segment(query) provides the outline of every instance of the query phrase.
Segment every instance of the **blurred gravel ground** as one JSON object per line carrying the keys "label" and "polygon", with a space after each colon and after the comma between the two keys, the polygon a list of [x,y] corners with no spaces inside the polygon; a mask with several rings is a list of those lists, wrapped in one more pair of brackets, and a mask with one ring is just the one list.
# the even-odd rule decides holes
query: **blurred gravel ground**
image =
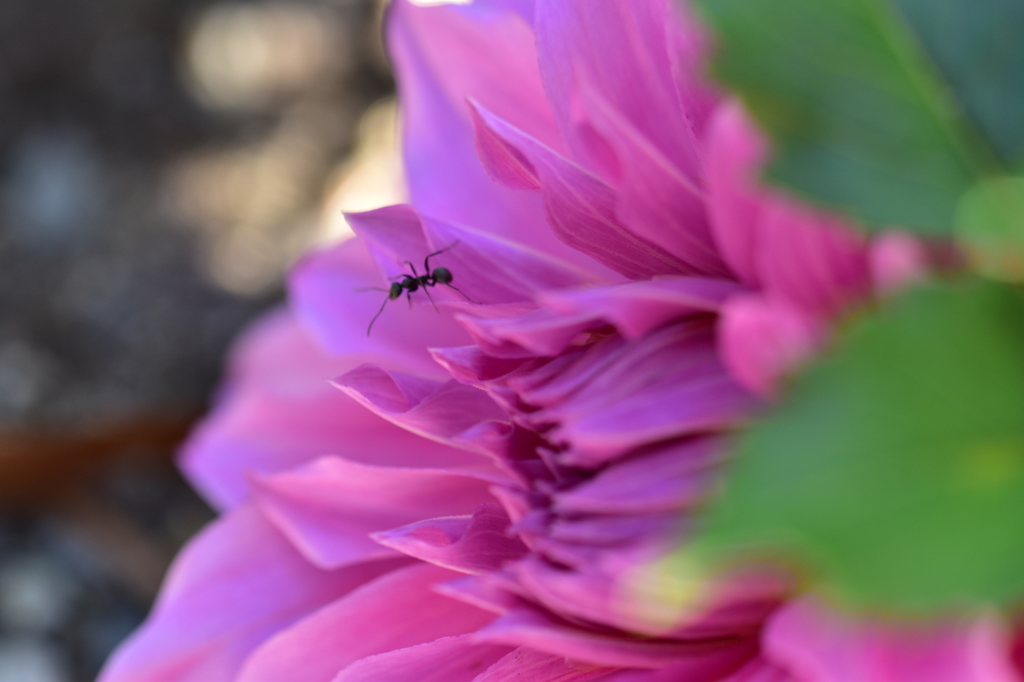
{"label": "blurred gravel ground", "polygon": [[280,275],[299,251],[317,236],[319,212],[328,180],[353,145],[361,113],[391,88],[376,36],[379,9],[373,0],[217,3],[204,0],[4,0],[0,2],[0,682],[92,680],[110,649],[142,620],[173,554],[212,514],[178,477],[170,461],[174,447],[207,404],[226,346],[242,325],[281,296]]}

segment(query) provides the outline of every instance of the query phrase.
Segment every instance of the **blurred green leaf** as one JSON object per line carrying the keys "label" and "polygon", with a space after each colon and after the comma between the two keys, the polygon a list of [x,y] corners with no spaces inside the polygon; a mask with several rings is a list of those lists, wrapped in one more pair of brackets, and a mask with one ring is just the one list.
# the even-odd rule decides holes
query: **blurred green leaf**
{"label": "blurred green leaf", "polygon": [[787,400],[742,437],[722,495],[709,509],[696,551],[709,551],[716,562],[763,556],[796,562],[836,597],[861,605],[913,611],[988,602],[1003,603],[1024,595],[1024,381],[1024,304],[1016,290],[1002,285],[974,280],[954,285],[931,285],[907,293],[880,313],[857,323],[835,352],[798,378]]}
{"label": "blurred green leaf", "polygon": [[984,177],[1007,173],[1007,166],[1020,165],[1024,142],[1024,5],[1016,0],[696,0],[719,35],[719,50],[713,65],[714,74],[741,96],[752,113],[777,143],[768,177],[822,202],[844,208],[871,227],[900,226],[924,232],[947,233],[953,230],[953,217],[961,196]]}
{"label": "blurred green leaf", "polygon": [[1014,281],[1024,281],[1024,177],[994,177],[981,182],[966,193],[959,203],[955,220],[957,230],[968,248],[976,269],[985,274]]}

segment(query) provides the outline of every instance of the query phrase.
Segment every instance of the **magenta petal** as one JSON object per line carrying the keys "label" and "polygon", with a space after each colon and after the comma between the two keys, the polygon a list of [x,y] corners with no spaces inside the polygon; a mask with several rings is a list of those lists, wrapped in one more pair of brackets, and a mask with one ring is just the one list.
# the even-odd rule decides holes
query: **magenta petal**
{"label": "magenta petal", "polygon": [[393,552],[372,541],[369,534],[424,518],[470,513],[477,506],[493,499],[488,492],[488,481],[453,471],[368,466],[334,457],[324,457],[302,468],[254,480],[256,501],[267,516],[312,563],[326,569],[376,556],[392,556]]}
{"label": "magenta petal", "polygon": [[[474,102],[477,115],[473,118],[476,126],[485,126],[488,130],[477,135],[494,135],[518,152],[519,158],[528,162],[539,181],[545,200],[548,220],[557,237],[566,244],[631,279],[647,279],[658,274],[684,274],[693,271],[683,262],[663,249],[636,236],[620,225],[615,215],[615,193],[608,185],[519,129]],[[499,159],[504,165],[510,158],[506,154]],[[491,168],[496,177],[502,177],[498,170]]]}
{"label": "magenta petal", "polygon": [[605,666],[598,666],[568,659],[564,656],[551,654],[520,647],[502,658],[472,682],[588,682],[604,678],[616,669]]}
{"label": "magenta petal", "polygon": [[384,284],[364,244],[359,240],[350,240],[338,246],[308,255],[293,270],[289,278],[291,306],[299,320],[308,327],[322,347],[331,354],[360,358],[362,362],[377,360],[397,369],[438,376],[444,376],[430,356],[427,347],[463,346],[469,341],[465,334],[448,313],[437,314],[425,299],[410,309],[401,301],[390,302],[373,327],[372,337],[367,336],[368,327],[388,295],[384,292],[356,290],[371,287],[380,287]]}
{"label": "magenta petal", "polygon": [[474,130],[474,136],[477,152],[485,169],[494,180],[511,189],[540,191],[542,187],[538,173],[528,158],[514,146],[505,140],[486,124],[477,108],[470,103],[470,112]]}
{"label": "magenta petal", "polygon": [[628,121],[585,82],[582,93],[588,118],[614,151],[621,167],[619,178],[610,182],[618,194],[616,214],[626,229],[647,241],[658,246],[687,264],[691,272],[714,276],[728,276],[729,270],[722,262],[709,229],[703,190],[696,180],[675,165]]}
{"label": "magenta petal", "polygon": [[264,640],[326,603],[336,600],[360,585],[407,562],[404,558],[358,564],[338,571],[322,571],[311,565],[250,505],[242,505],[215,522],[192,541],[173,563],[155,607],[144,625],[118,648],[99,677],[105,681],[232,680],[246,656]]}
{"label": "magenta petal", "polygon": [[749,394],[724,374],[691,381],[668,381],[627,394],[594,410],[575,414],[563,413],[561,423],[553,430],[552,438],[572,445],[562,457],[564,463],[588,468],[598,466],[645,443],[725,428],[750,414],[758,404]]}
{"label": "magenta petal", "polygon": [[[245,476],[248,471],[268,473],[296,466],[337,447],[340,424],[348,421],[338,415],[353,414],[362,408],[333,389],[325,379],[354,365],[353,358],[327,356],[290,314],[282,311],[267,316],[249,330],[233,350],[226,383],[213,413],[192,432],[178,460],[189,479],[213,506],[224,509],[238,505],[248,496],[249,486]],[[359,433],[372,432],[385,422],[367,422]]]}
{"label": "magenta petal", "polygon": [[498,504],[488,503],[480,506],[471,517],[450,517],[422,521],[394,530],[375,534],[374,539],[381,544],[418,559],[454,570],[471,574],[500,569],[508,562],[521,558],[527,550],[520,540],[509,534],[509,517]]}
{"label": "magenta petal", "polygon": [[509,655],[509,646],[480,644],[475,642],[471,635],[460,635],[438,639],[434,641],[365,658],[350,665],[335,677],[332,682],[472,682],[478,679],[478,674],[496,661]]}
{"label": "magenta petal", "polygon": [[982,617],[970,622],[949,622],[927,625],[925,629],[900,629],[895,625],[853,619],[834,612],[811,600],[805,599],[787,605],[771,619],[765,637],[766,656],[805,682],[845,682],[849,680],[912,680],[916,682],[1009,682],[1018,680],[1009,657],[1005,635],[992,617]]}
{"label": "magenta petal", "polygon": [[785,301],[768,300],[758,295],[736,297],[725,306],[720,321],[720,347],[723,360],[732,374],[745,388],[762,397],[775,397],[780,381],[801,363],[810,358],[823,342],[824,331],[821,323]]}
{"label": "magenta petal", "polygon": [[615,326],[626,338],[635,339],[645,335],[671,321],[680,320],[699,313],[716,312],[727,299],[743,289],[731,281],[688,277],[666,277],[647,281],[611,286],[545,293],[539,299],[549,308],[559,313],[574,316],[586,313]]}
{"label": "magenta petal", "polygon": [[553,505],[555,510],[564,513],[641,514],[683,510],[705,498],[716,473],[715,467],[722,462],[725,454],[723,444],[713,439],[697,439],[667,446],[613,464],[588,481],[555,495]]}
{"label": "magenta petal", "polygon": [[389,573],[332,602],[268,640],[249,656],[237,678],[238,682],[278,682],[284,680],[300,682],[327,682],[346,666],[365,657],[474,631],[494,619],[492,614],[438,594],[433,589],[434,585],[451,577],[451,572],[426,564],[416,564]]}
{"label": "magenta petal", "polygon": [[707,75],[707,65],[713,47],[711,37],[694,15],[691,3],[677,2],[675,6],[675,16],[670,18],[666,25],[668,53],[678,98],[695,139],[705,140],[709,121],[722,96],[716,85]]}
{"label": "magenta petal", "polygon": [[447,286],[440,285],[422,289],[411,296],[417,305],[430,305],[433,300],[465,300],[464,295],[480,303],[502,303],[531,300],[535,292],[547,289],[578,286],[586,282],[589,275],[542,253],[536,252],[514,242],[468,228],[443,222],[432,218],[421,218],[412,207],[398,205],[346,216],[355,231],[368,246],[385,274],[390,280],[413,273],[426,274],[425,259],[428,254],[445,251],[429,259],[431,269],[441,266],[447,268],[454,277],[452,286],[458,287],[462,294]]}
{"label": "magenta petal", "polygon": [[545,226],[542,204],[538,197],[504,188],[487,177],[476,156],[465,98],[474,97],[554,145],[558,135],[540,83],[531,28],[511,13],[487,6],[414,7],[406,0],[393,3],[388,16],[387,41],[396,67],[404,127],[404,157],[413,205],[426,214],[510,237],[526,235],[528,244],[545,248],[552,239]]}
{"label": "magenta petal", "polygon": [[359,358],[334,358],[323,353],[301,326],[288,315],[274,315],[254,329],[238,347],[229,374],[229,383],[214,413],[192,433],[179,461],[188,476],[214,506],[227,509],[241,503],[249,494],[249,474],[270,474],[286,470],[327,454],[381,466],[478,467],[486,463],[479,456],[423,439],[367,412],[363,406],[331,386],[327,378],[357,362]]}
{"label": "magenta petal", "polygon": [[881,234],[873,240],[870,246],[870,259],[872,278],[875,288],[883,293],[889,293],[925,278],[929,269],[929,257],[923,243],[908,233],[894,231]]}
{"label": "magenta petal", "polygon": [[476,636],[481,641],[517,645],[598,665],[633,668],[660,668],[675,664],[686,664],[685,673],[699,680],[702,673],[713,679],[712,671],[721,676],[742,665],[754,652],[757,643],[751,639],[721,639],[682,641],[630,638],[581,628],[559,620],[538,610],[522,608],[510,612],[479,631]]}
{"label": "magenta petal", "polygon": [[483,422],[492,421],[508,421],[505,413],[481,390],[461,384],[453,380],[444,383],[389,371],[373,365],[364,365],[336,378],[336,385],[374,413],[411,432],[439,442],[451,442],[457,436]]}
{"label": "magenta petal", "polygon": [[689,666],[672,666],[657,670],[626,670],[611,674],[600,682],[769,682],[805,682],[795,678],[787,672],[759,658],[755,658],[739,669],[723,678],[717,671],[709,671],[710,676],[706,674],[693,676]]}
{"label": "magenta petal", "polygon": [[768,295],[780,297],[803,308],[812,315],[831,316],[842,311],[855,301],[865,299],[870,293],[871,282],[867,248],[862,238],[838,218],[804,206],[788,198],[778,197],[771,200],[761,214],[761,233],[756,261],[760,279]]}
{"label": "magenta petal", "polygon": [[730,102],[717,109],[710,123],[706,151],[708,207],[715,239],[726,261],[743,282],[756,287],[759,283],[756,255],[758,247],[757,233],[761,210],[762,194],[756,187],[758,172],[767,155],[767,145],[738,102]]}
{"label": "magenta petal", "polygon": [[668,0],[538,0],[535,18],[538,56],[545,86],[563,134],[574,156],[608,180],[608,165],[599,138],[579,115],[588,108],[579,101],[580,79],[585,78],[651,146],[662,151],[675,166],[695,179],[699,174],[695,140],[677,96],[666,36],[667,25],[677,19]]}

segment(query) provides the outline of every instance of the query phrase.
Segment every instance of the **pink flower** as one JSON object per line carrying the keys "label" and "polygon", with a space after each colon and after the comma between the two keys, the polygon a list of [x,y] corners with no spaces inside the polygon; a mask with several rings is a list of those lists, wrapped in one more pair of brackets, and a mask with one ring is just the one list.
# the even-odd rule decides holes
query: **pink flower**
{"label": "pink flower", "polygon": [[[223,514],[180,555],[148,620],[107,663],[103,680],[567,681],[839,680],[848,669],[885,679],[1011,679],[997,627],[987,621],[926,632],[909,644],[870,625],[834,623],[824,609],[788,600],[786,586],[762,581],[691,582],[668,557],[685,541],[689,511],[708,498],[726,452],[722,439],[777,391],[781,378],[826,340],[830,323],[859,302],[920,272],[924,259],[914,241],[895,234],[869,244],[840,221],[755,184],[766,146],[741,111],[702,79],[707,37],[668,0],[482,0],[469,5],[423,8],[396,0],[390,10],[388,37],[401,85],[411,203],[349,217],[360,239],[309,256],[292,274],[290,310],[267,317],[238,344],[217,409],[193,434],[181,464],[194,483]],[[431,289],[441,314],[417,291],[412,309],[393,301],[366,337],[381,298],[352,292],[399,276],[430,253],[454,245],[430,263],[450,270],[473,304],[441,285]]]}

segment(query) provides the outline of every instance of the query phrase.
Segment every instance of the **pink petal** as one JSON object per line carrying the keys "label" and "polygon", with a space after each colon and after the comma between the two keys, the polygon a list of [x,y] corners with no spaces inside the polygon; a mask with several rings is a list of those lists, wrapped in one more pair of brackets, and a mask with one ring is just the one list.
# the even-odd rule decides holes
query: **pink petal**
{"label": "pink petal", "polygon": [[120,646],[107,663],[99,679],[106,681],[232,680],[247,655],[269,637],[323,605],[341,597],[362,584],[407,563],[405,559],[361,563],[338,571],[323,571],[312,566],[250,505],[242,505],[215,522],[190,542],[172,566],[156,604],[145,624]]}
{"label": "pink petal", "polygon": [[588,682],[604,678],[616,669],[571,660],[563,656],[546,653],[521,647],[505,656],[473,680],[473,682]]}
{"label": "pink petal", "polygon": [[400,300],[387,303],[383,313],[373,326],[372,337],[366,336],[369,325],[387,297],[386,292],[356,291],[368,287],[382,287],[383,282],[364,244],[358,240],[349,240],[341,245],[306,256],[293,270],[289,279],[291,306],[299,320],[308,327],[322,347],[331,354],[358,358],[362,361],[382,361],[397,369],[435,376],[443,376],[426,348],[465,345],[469,339],[448,313],[438,315],[425,299],[409,309]]}
{"label": "pink petal", "polygon": [[744,283],[756,287],[760,282],[756,259],[758,247],[758,227],[762,206],[762,193],[755,187],[759,171],[767,157],[768,149],[763,137],[749,120],[738,102],[730,102],[718,107],[710,123],[706,151],[708,205],[714,237],[725,260]]}
{"label": "pink petal", "polygon": [[683,510],[705,498],[715,474],[725,455],[723,444],[714,439],[703,438],[664,446],[653,451],[614,463],[587,481],[554,496],[553,508],[560,513],[643,514],[657,512]]}
{"label": "pink petal", "polygon": [[991,617],[976,618],[973,622],[920,623],[916,629],[901,629],[897,625],[855,619],[830,611],[812,600],[806,599],[786,606],[770,621],[765,637],[766,656],[805,682],[845,682],[849,680],[869,680],[881,682],[1009,682],[1018,680],[1009,657],[1005,635]]}
{"label": "pink petal", "polygon": [[477,644],[470,634],[443,638],[431,642],[362,659],[347,667],[334,678],[332,682],[473,682],[480,671],[509,655],[509,646]]}
{"label": "pink petal", "polygon": [[889,293],[900,289],[924,278],[929,270],[929,257],[924,245],[910,234],[894,231],[884,233],[875,238],[870,245],[870,267],[875,288],[882,293]]}
{"label": "pink petal", "polygon": [[706,312],[717,312],[727,299],[743,289],[731,281],[688,277],[667,277],[647,281],[611,286],[545,293],[540,298],[544,305],[567,316],[588,312],[595,317],[615,326],[628,339],[637,339],[668,323]]}
{"label": "pink petal", "polygon": [[452,380],[444,383],[400,373],[388,371],[378,366],[364,365],[337,378],[335,382],[338,387],[374,413],[411,432],[439,442],[448,442],[469,429],[483,422],[494,421],[507,421],[507,416],[484,392]]}
{"label": "pink petal", "polygon": [[756,259],[760,280],[768,295],[781,298],[804,309],[811,315],[830,316],[840,312],[850,304],[867,296],[871,285],[867,250],[863,239],[837,218],[782,197],[773,197],[761,213],[759,249]]}
{"label": "pink petal", "polygon": [[502,568],[506,563],[521,558],[527,550],[523,543],[509,533],[509,518],[498,504],[488,503],[480,506],[471,517],[449,517],[417,522],[394,530],[375,534],[374,539],[381,544],[418,559],[454,570],[473,574]]}
{"label": "pink petal", "polygon": [[749,394],[722,374],[691,381],[667,381],[622,396],[616,401],[611,400],[592,412],[571,414],[562,411],[562,419],[551,435],[552,440],[568,444],[571,448],[561,455],[561,461],[568,465],[590,468],[598,466],[632,449],[650,442],[727,428],[752,413],[757,404]]}
{"label": "pink petal", "polygon": [[799,682],[787,672],[761,659],[754,659],[736,671],[724,677],[714,670],[702,675],[690,676],[692,672],[688,666],[672,666],[658,670],[627,670],[615,673],[601,680],[604,682],[764,682]]}
{"label": "pink petal", "polygon": [[466,6],[416,7],[406,0],[391,4],[387,25],[387,41],[398,79],[404,132],[404,157],[412,202],[423,214],[516,240],[543,253],[547,253],[587,269],[596,263],[558,242],[546,223],[542,200],[533,194],[514,191],[490,180],[477,157],[465,99],[470,96],[555,149],[562,147],[538,74],[532,29],[519,18],[533,13],[525,0],[491,0]]}
{"label": "pink petal", "polygon": [[193,432],[182,453],[180,464],[191,480],[217,508],[230,508],[242,502],[249,495],[248,473],[270,474],[295,467],[326,454],[339,455],[347,459],[386,466],[469,467],[482,464],[481,457],[423,439],[381,419],[329,384],[328,378],[353,365],[359,358],[335,358],[324,353],[307,333],[289,315],[275,314],[250,332],[239,347],[229,373],[228,385],[214,413]]}
{"label": "pink petal", "polygon": [[[687,640],[756,635],[765,619],[778,605],[778,595],[748,585],[707,583],[686,609],[665,605],[661,586],[650,583],[652,575],[636,570],[648,562],[655,562],[680,543],[682,535],[677,529],[674,538],[662,532],[660,550],[656,547],[618,548],[608,554],[610,561],[592,561],[577,570],[562,568],[531,555],[510,569],[527,595],[552,611],[570,620],[591,622],[646,636]],[[632,564],[622,555],[631,555]]]}
{"label": "pink petal", "polygon": [[640,338],[669,322],[719,310],[725,299],[741,290],[735,284],[720,280],[673,277],[625,284],[545,293],[540,297],[543,307],[518,314],[487,317],[460,316],[460,320],[486,355],[508,361],[538,356],[557,356],[564,352],[586,332],[613,325],[627,338]]}
{"label": "pink petal", "polygon": [[522,167],[514,172],[523,178],[536,177],[544,196],[548,220],[556,236],[566,244],[590,256],[599,262],[630,279],[647,279],[658,274],[678,274],[692,272],[686,264],[664,250],[636,236],[620,225],[615,215],[615,193],[608,185],[535,139],[476,103],[472,103],[475,114],[473,120],[478,138],[478,151],[485,154],[502,146],[491,138],[496,137],[517,153],[503,152],[496,157],[483,156],[482,160],[496,178],[511,178],[511,164],[518,159]]}
{"label": "pink petal", "polygon": [[752,655],[757,643],[751,639],[718,639],[683,641],[644,639],[620,636],[610,633],[584,629],[556,619],[538,610],[522,608],[501,616],[491,624],[479,631],[476,636],[479,641],[521,646],[593,664],[615,667],[660,668],[675,664],[685,665],[684,679],[691,679],[687,675],[709,675],[713,671],[720,676],[742,665]]}
{"label": "pink petal", "polygon": [[268,640],[250,655],[237,678],[238,682],[279,681],[326,682],[347,666],[365,657],[447,637],[475,631],[493,619],[492,614],[433,592],[434,585],[454,575],[449,571],[426,564],[416,564],[386,574],[333,602],[328,602],[319,610]]}
{"label": "pink petal", "polygon": [[[445,223],[431,218],[422,218],[409,206],[392,206],[373,211],[346,216],[355,231],[369,247],[388,278],[393,279],[411,273],[410,262],[418,274],[425,274],[425,256],[438,251],[445,251],[429,260],[430,268],[444,266],[454,275],[454,284],[467,296],[477,302],[500,303],[531,300],[536,292],[548,289],[578,286],[584,283],[589,275],[551,257],[507,240],[464,227]],[[430,305],[425,293],[430,293],[431,299],[464,301],[465,297],[442,284],[412,295],[419,305]]]}
{"label": "pink petal", "polygon": [[704,192],[698,181],[676,165],[593,88],[584,78],[580,78],[582,108],[589,122],[613,150],[621,168],[617,178],[610,182],[617,192],[616,215],[626,229],[647,241],[658,246],[687,264],[691,272],[715,276],[728,276],[729,272],[719,256],[708,225]]}
{"label": "pink petal", "polygon": [[710,54],[713,47],[710,35],[695,17],[689,3],[677,2],[674,7],[675,15],[666,22],[667,50],[671,64],[673,79],[680,104],[695,139],[705,140],[708,124],[714,110],[721,99],[721,95],[715,83],[709,79],[706,72]]}
{"label": "pink petal", "polygon": [[784,301],[769,300],[757,295],[736,297],[725,306],[720,321],[720,346],[722,359],[738,382],[753,393],[766,398],[774,397],[783,378],[815,353],[824,341],[824,324]]}
{"label": "pink petal", "polygon": [[611,180],[616,170],[609,167],[599,134],[595,133],[580,116],[588,109],[579,99],[580,79],[585,77],[594,89],[656,149],[661,150],[675,166],[691,177],[699,176],[695,142],[677,96],[666,37],[666,26],[677,19],[667,0],[538,0],[536,14],[537,47],[542,77],[564,137],[575,158],[606,180]]}
{"label": "pink petal", "polygon": [[377,556],[393,556],[394,552],[371,541],[370,534],[425,518],[468,513],[478,506],[493,499],[488,492],[488,482],[458,471],[368,466],[334,457],[323,457],[302,468],[254,480],[255,499],[266,515],[309,561],[322,568],[331,568]]}

